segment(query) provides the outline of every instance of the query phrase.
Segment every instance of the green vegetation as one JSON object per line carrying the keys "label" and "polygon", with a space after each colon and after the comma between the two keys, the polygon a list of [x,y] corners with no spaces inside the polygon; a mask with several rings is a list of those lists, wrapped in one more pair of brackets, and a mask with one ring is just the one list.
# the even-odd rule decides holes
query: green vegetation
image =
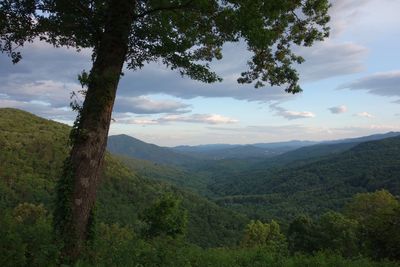
{"label": "green vegetation", "polygon": [[[86,250],[74,266],[277,266],[320,266],[367,267],[384,266],[391,267],[400,266],[400,239],[398,228],[400,221],[400,201],[388,191],[382,190],[371,193],[360,193],[348,198],[342,213],[333,211],[299,216],[282,225],[274,220],[255,220],[249,221],[246,217],[220,207],[195,194],[156,180],[162,180],[162,171],[167,165],[148,172],[149,178],[153,172],[160,177],[150,179],[143,177],[133,167],[127,168],[122,161],[112,155],[107,154],[98,197],[93,233]],[[0,266],[59,266],[62,262],[60,244],[54,236],[52,226],[52,214],[55,185],[61,171],[63,158],[67,154],[66,146],[68,126],[42,119],[22,111],[11,109],[0,109],[0,213]],[[388,156],[395,150],[392,140],[388,139]],[[147,162],[146,169],[153,166]],[[277,206],[280,200],[277,196]]]}
{"label": "green vegetation", "polygon": [[267,220],[278,218],[285,222],[291,220],[301,213],[308,213],[316,216],[331,210],[340,210],[349,199],[355,194],[365,192],[371,192],[384,188],[396,195],[400,194],[400,137],[394,137],[381,140],[361,143],[344,152],[330,155],[318,160],[301,160],[290,162],[285,166],[276,166],[260,170],[238,172],[231,177],[215,174],[217,182],[208,187],[214,194],[222,196],[216,202],[222,206],[230,207],[240,212],[248,214],[251,218]]}
{"label": "green vegetation", "polygon": [[[46,209],[50,211],[54,208],[55,190],[55,185],[61,171],[63,159],[67,156],[67,139],[69,127],[62,124],[40,118],[23,111],[12,109],[0,109],[0,210],[9,210],[21,203],[43,204]],[[187,240],[203,247],[230,245],[238,243],[241,237],[241,232],[247,220],[244,216],[239,215],[234,212],[221,208],[215,204],[193,193],[185,191],[164,183],[146,179],[133,172],[111,155],[107,155],[100,188],[98,192],[97,211],[97,221],[111,224],[118,223],[124,226],[129,225],[140,233],[143,223],[138,217],[161,195],[166,192],[171,192],[182,198],[182,206],[188,210],[188,229]]]}
{"label": "green vegetation", "polygon": [[128,168],[142,177],[148,179],[165,182],[176,186],[180,188],[184,188],[198,193],[205,196],[209,196],[212,193],[207,189],[208,181],[206,176],[199,173],[194,172],[178,166],[161,164],[151,161],[123,156],[114,156],[124,163]]}
{"label": "green vegetation", "polygon": [[115,135],[109,137],[108,141],[107,148],[110,152],[115,154],[129,157],[147,160],[160,164],[183,165],[197,160],[197,158],[186,155],[176,152],[170,148],[162,147],[152,144],[146,143],[130,136],[126,135]]}

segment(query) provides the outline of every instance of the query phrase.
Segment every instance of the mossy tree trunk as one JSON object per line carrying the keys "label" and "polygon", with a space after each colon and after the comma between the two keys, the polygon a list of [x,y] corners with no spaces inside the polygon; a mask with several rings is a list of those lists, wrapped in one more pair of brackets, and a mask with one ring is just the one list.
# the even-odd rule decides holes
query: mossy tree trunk
{"label": "mossy tree trunk", "polygon": [[134,17],[135,4],[134,0],[123,1],[111,0],[108,7],[108,19],[100,42],[96,51],[96,55],[89,78],[87,93],[72,136],[73,145],[69,156],[64,165],[64,172],[59,184],[55,215],[55,226],[56,232],[64,244],[63,255],[73,261],[80,255],[90,234],[91,219],[96,197],[96,192],[106,148],[109,129],[116,92],[127,51],[129,34]]}

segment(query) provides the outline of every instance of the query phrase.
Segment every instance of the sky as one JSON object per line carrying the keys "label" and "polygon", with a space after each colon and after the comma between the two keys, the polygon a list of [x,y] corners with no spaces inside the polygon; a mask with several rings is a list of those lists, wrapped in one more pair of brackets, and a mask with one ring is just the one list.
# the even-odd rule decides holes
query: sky
{"label": "sky", "polygon": [[[242,43],[226,44],[223,50],[224,59],[211,64],[213,68],[223,79],[222,83],[205,84],[185,78],[157,63],[150,64],[138,71],[125,70],[119,86],[109,135],[127,134],[147,142],[165,146],[209,144],[214,143],[244,144],[293,140],[332,140],[400,130],[400,15],[400,0],[333,0],[331,11],[331,37],[308,48],[295,48],[307,61],[297,67],[303,92],[295,95],[285,93],[282,88],[265,87],[256,89],[251,85],[239,85],[236,81],[242,71],[246,70],[246,62],[249,54]],[[7,56],[0,54],[0,107],[12,107],[22,109],[43,117],[72,125],[75,115],[69,108],[71,92],[81,90],[76,77],[83,70],[91,70],[91,51],[85,49],[79,53],[72,49],[56,48],[41,42],[35,42],[20,49],[24,58],[15,66]]]}

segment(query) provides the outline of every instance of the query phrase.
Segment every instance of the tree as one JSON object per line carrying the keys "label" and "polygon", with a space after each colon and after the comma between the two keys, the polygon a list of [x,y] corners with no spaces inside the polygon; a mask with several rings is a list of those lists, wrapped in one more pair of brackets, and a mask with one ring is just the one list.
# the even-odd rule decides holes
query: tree
{"label": "tree", "polygon": [[300,252],[307,253],[311,253],[317,250],[318,246],[318,241],[317,243],[318,238],[315,224],[310,217],[305,215],[301,215],[296,218],[290,223],[288,231],[288,245],[290,253]]}
{"label": "tree", "polygon": [[72,145],[70,154],[64,165],[64,172],[59,184],[56,210],[54,216],[56,230],[65,243],[65,253],[73,258],[77,258],[89,235],[98,182],[105,151],[113,106],[124,63],[128,69],[137,70],[149,62],[156,61],[161,62],[173,70],[178,70],[182,76],[209,83],[221,80],[219,76],[210,70],[208,62],[222,57],[221,48],[225,42],[245,42],[252,55],[248,64],[249,69],[243,72],[238,83],[254,83],[257,88],[266,82],[273,86],[285,86],[287,92],[296,93],[300,91],[298,74],[293,66],[294,63],[300,63],[304,60],[292,52],[292,45],[311,46],[314,41],[324,39],[328,34],[328,0],[288,0],[276,1],[254,0],[38,0],[2,0],[0,6],[0,50],[9,55],[15,64],[21,59],[21,54],[16,49],[26,43],[39,39],[52,44],[57,47],[64,46],[93,49],[93,64],[90,73],[84,73],[80,78],[87,86],[86,96],[71,135]]}
{"label": "tree", "polygon": [[358,225],[357,221],[347,218],[343,215],[339,213],[330,211],[324,214],[319,218],[316,229],[318,237],[317,242],[320,250],[329,250],[334,251],[345,257],[352,257],[359,256],[359,246]]}
{"label": "tree", "polygon": [[376,259],[388,258],[396,260],[400,259],[400,255],[399,251],[400,247],[400,235],[398,230],[400,223],[400,202],[389,192],[385,190],[380,190],[372,193],[362,193],[355,195],[351,201],[345,206],[345,212],[347,216],[355,220],[360,224],[361,240],[363,247],[370,256]]}
{"label": "tree", "polygon": [[273,220],[269,223],[263,223],[258,220],[254,221],[252,220],[246,227],[243,239],[241,244],[246,247],[263,247],[276,252],[283,252],[286,248],[286,243],[285,236],[281,233],[279,224]]}
{"label": "tree", "polygon": [[181,207],[181,200],[177,198],[171,194],[166,194],[161,197],[149,208],[145,212],[143,216],[144,221],[146,222],[148,227],[145,232],[146,237],[152,238],[157,236],[164,235],[174,238],[180,235],[185,234],[187,222],[187,211]]}

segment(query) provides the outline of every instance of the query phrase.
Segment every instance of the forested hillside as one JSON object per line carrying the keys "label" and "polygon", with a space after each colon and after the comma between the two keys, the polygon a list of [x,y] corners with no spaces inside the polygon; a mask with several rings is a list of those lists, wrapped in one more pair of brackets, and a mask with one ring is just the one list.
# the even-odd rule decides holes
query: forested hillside
{"label": "forested hillside", "polygon": [[[384,188],[397,195],[400,193],[400,137],[393,137],[380,140],[361,143],[342,153],[334,153],[318,159],[314,158],[306,160],[288,161],[286,165],[275,164],[274,168],[261,169],[239,173],[232,177],[220,176],[210,188],[214,193],[225,197],[218,200],[221,205],[230,206],[254,216],[262,214],[268,218],[275,217],[290,218],[300,213],[306,213],[317,215],[330,209],[338,210],[343,207],[344,203],[356,193],[369,192]],[[330,150],[335,149],[341,150],[349,144],[329,145]],[[301,148],[308,151],[311,147]],[[288,152],[292,155],[297,152]]]}
{"label": "forested hillside", "polygon": [[[20,110],[10,109],[0,109],[0,206],[1,210],[12,208],[21,203],[45,204],[46,209],[51,210],[53,206],[55,185],[56,181],[60,174],[60,169],[67,152],[68,126],[41,118]],[[201,197],[164,183],[144,178],[126,167],[123,163],[111,155],[107,155],[104,173],[98,195],[98,219],[103,222],[134,226],[140,228],[141,223],[138,217],[153,201],[166,192],[173,192],[182,198],[184,207],[189,211],[188,233],[187,237],[189,241],[204,247],[236,244],[240,238],[243,227],[247,221],[245,217],[223,209]]]}
{"label": "forested hillside", "polygon": [[190,163],[198,159],[187,155],[177,152],[172,149],[151,144],[142,141],[127,135],[115,135],[109,137],[108,142],[107,149],[112,153],[129,157],[147,160],[157,163],[162,164],[183,165],[187,163]]}
{"label": "forested hillside", "polygon": [[[397,225],[400,221],[400,202],[393,194],[399,194],[398,167],[400,137],[359,144],[343,153],[327,157],[319,161],[304,162],[287,169],[272,169],[266,173],[256,172],[250,174],[259,175],[256,179],[245,179],[237,185],[228,180],[221,184],[205,187],[213,181],[210,172],[242,173],[250,165],[256,166],[260,161],[221,160],[212,168],[204,162],[198,163],[196,176],[186,170],[141,160],[107,154],[98,198],[93,230],[94,236],[90,241],[87,253],[73,266],[230,266],[260,266],[291,267],[296,266],[399,267],[400,238]],[[56,122],[43,119],[23,111],[12,109],[0,109],[0,249],[0,266],[60,266],[60,246],[52,230],[52,214],[55,187],[62,163],[68,149],[68,126]],[[215,194],[238,193],[247,195],[226,196],[217,200],[219,204],[233,209],[227,210],[194,193],[181,188],[190,188],[201,193],[213,190]],[[232,210],[240,211],[251,216],[253,220]],[[371,193],[354,194],[354,192],[376,191]],[[376,190],[382,187],[390,191]],[[341,211],[334,213],[330,208]]]}

